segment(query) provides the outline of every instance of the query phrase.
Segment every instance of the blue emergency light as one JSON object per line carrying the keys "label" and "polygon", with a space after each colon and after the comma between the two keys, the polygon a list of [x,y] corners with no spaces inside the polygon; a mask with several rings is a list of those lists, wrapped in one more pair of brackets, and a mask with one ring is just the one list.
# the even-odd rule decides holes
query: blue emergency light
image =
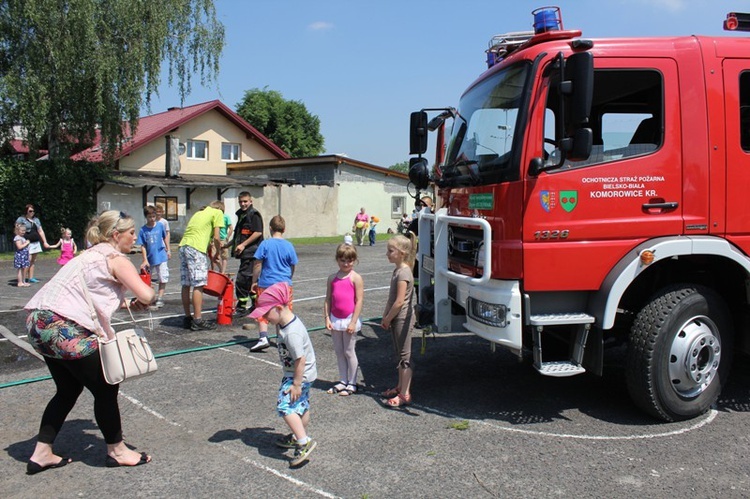
{"label": "blue emergency light", "polygon": [[544,33],[550,31],[558,31],[562,29],[562,21],[559,7],[551,6],[541,7],[531,12],[534,17],[534,21],[533,25],[535,34]]}

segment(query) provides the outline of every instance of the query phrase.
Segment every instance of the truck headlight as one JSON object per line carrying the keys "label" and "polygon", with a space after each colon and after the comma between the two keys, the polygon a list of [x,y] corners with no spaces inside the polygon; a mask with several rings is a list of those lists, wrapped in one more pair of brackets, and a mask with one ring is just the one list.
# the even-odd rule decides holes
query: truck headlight
{"label": "truck headlight", "polygon": [[469,297],[467,300],[467,308],[469,317],[476,321],[490,326],[499,327],[506,327],[507,323],[506,319],[507,311],[507,306],[500,304],[494,304],[485,302]]}

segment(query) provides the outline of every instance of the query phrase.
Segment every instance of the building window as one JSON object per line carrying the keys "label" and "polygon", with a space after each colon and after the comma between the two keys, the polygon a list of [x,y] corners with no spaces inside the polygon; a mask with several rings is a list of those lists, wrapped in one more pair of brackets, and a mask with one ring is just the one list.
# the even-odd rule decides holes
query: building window
{"label": "building window", "polygon": [[222,143],[221,156],[221,160],[229,162],[235,162],[240,161],[240,144],[232,143]]}
{"label": "building window", "polygon": [[392,196],[392,209],[391,218],[397,219],[401,217],[406,211],[406,198],[403,196]]}
{"label": "building window", "polygon": [[188,159],[196,159],[205,160],[207,159],[208,145],[207,141],[200,141],[189,140],[187,143],[187,148],[186,153]]}
{"label": "building window", "polygon": [[164,209],[164,218],[168,221],[174,221],[178,220],[178,208],[177,197],[173,196],[154,196],[154,205],[156,206],[161,205]]}

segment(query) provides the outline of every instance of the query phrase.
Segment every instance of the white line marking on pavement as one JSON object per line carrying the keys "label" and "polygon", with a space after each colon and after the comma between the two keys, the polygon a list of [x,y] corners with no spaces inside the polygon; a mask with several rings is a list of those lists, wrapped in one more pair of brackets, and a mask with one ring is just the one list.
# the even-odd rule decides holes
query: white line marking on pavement
{"label": "white line marking on pavement", "polygon": [[[293,477],[273,468],[258,462],[223,445],[219,445],[223,450],[239,458],[243,461],[260,470],[268,472],[305,490],[326,498],[336,498],[339,497],[317,488],[310,484]],[[118,393],[139,408],[173,426],[184,428],[181,424],[170,420],[133,397],[126,394],[121,391]],[[185,429],[188,433],[192,433],[192,430]]]}
{"label": "white line marking on pavement", "polygon": [[171,425],[179,427],[183,426],[178,423],[171,421],[164,416],[152,409],[147,406],[138,400],[128,395],[121,390],[120,389],[119,394],[138,407],[142,409],[148,413],[166,422]]}
{"label": "white line marking on pavement", "polygon": [[[317,278],[299,279],[294,279],[293,282],[296,283],[310,282],[319,281],[326,281],[329,276]],[[382,271],[378,272],[366,272],[358,273],[362,276],[377,275],[381,275],[392,274],[392,271]]]}
{"label": "white line marking on pavement", "polygon": [[[255,467],[268,472],[301,487],[306,490],[327,498],[336,498],[339,497],[332,494],[316,488],[309,484],[291,476],[257,462],[247,457],[241,457],[241,460]],[[223,446],[220,447],[231,452],[230,450]]]}
{"label": "white line marking on pavement", "polygon": [[416,408],[445,417],[458,420],[465,420],[503,431],[539,436],[558,438],[586,440],[630,440],[649,439],[667,437],[673,436],[689,432],[700,428],[712,422],[716,417],[719,412],[712,408],[707,414],[706,418],[688,427],[666,432],[652,434],[611,436],[603,435],[582,435],[558,433],[505,427],[482,420],[464,418],[442,411],[415,404],[411,406]]}
{"label": "white line marking on pavement", "polygon": [[[282,367],[278,363],[267,360],[263,358],[232,350],[230,347],[220,347],[216,349],[235,355],[239,355],[246,358],[265,363],[276,368]],[[190,342],[195,343],[202,346],[214,346],[214,344],[202,342],[197,340],[189,340]],[[160,331],[163,333],[172,336],[180,336],[166,331]],[[236,344],[231,346],[237,346]]]}
{"label": "white line marking on pavement", "polygon": [[[295,298],[293,301],[294,303],[308,301],[321,299],[325,299],[326,295],[318,295],[320,296],[316,296],[298,299]],[[377,291],[388,289],[390,289],[390,286],[385,286],[381,287],[371,288],[364,289],[364,292]]]}

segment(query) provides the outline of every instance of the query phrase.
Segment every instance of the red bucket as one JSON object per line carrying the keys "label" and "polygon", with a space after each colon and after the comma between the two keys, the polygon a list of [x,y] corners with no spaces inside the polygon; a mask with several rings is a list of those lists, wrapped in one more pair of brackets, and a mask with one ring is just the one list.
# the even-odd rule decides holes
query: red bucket
{"label": "red bucket", "polygon": [[229,281],[229,277],[226,275],[212,270],[208,270],[207,284],[203,288],[204,293],[209,295],[218,297],[221,296],[225,288]]}
{"label": "red bucket", "polygon": [[140,274],[139,274],[141,279],[146,285],[151,286],[151,277],[150,272],[145,269],[141,269]]}

